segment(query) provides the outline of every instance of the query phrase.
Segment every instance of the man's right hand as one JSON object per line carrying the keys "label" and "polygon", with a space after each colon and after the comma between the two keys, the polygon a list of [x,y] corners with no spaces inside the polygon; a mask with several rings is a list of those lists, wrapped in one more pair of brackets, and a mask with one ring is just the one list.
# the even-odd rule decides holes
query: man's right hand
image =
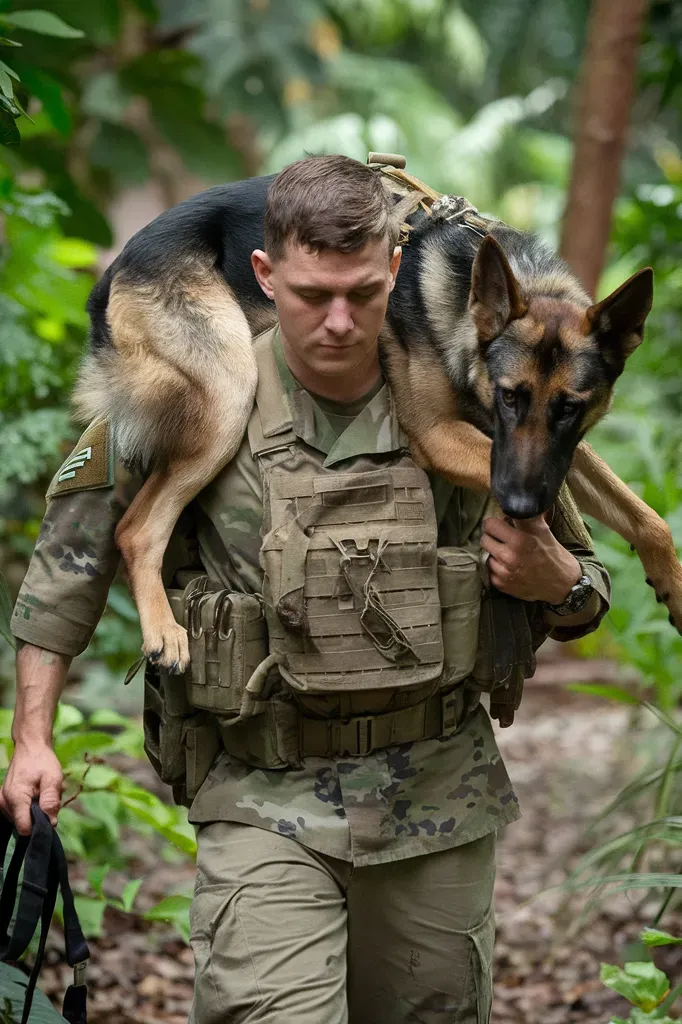
{"label": "man's right hand", "polygon": [[51,747],[46,745],[32,745],[18,744],[15,748],[0,794],[0,811],[13,820],[19,835],[30,835],[32,828],[30,810],[32,799],[38,797],[40,807],[48,816],[53,826],[57,825],[57,816],[60,808],[64,777],[61,765]]}

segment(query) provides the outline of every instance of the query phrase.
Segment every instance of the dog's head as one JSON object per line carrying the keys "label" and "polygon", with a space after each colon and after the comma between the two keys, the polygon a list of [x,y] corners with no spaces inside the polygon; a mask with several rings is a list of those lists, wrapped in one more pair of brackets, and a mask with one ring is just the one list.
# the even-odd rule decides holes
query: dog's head
{"label": "dog's head", "polygon": [[[588,306],[568,298],[524,292],[498,242],[488,235],[480,245],[473,267],[469,307],[490,384],[486,390],[493,420],[492,491],[505,513],[515,518],[529,518],[551,507],[569,468],[576,447],[586,431],[608,411],[615,381],[622,371],[626,360],[642,341],[644,324],[653,302],[653,272],[649,267],[637,273],[601,302]],[[558,264],[559,270],[570,284],[571,273]]]}

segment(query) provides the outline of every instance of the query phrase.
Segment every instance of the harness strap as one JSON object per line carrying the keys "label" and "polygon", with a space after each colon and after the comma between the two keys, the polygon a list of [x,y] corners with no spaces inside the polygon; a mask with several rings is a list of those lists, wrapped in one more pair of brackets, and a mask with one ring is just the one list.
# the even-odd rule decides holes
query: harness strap
{"label": "harness strap", "polygon": [[[3,863],[11,837],[16,836],[16,845],[0,891],[0,961],[16,961],[26,952],[40,920],[40,939],[32,971],[27,985],[21,1024],[27,1024],[37,981],[42,965],[47,937],[59,889],[62,895],[65,945],[67,961],[74,970],[74,982],[65,992],[62,1013],[69,1024],[87,1024],[86,1006],[87,990],[84,980],[86,963],[90,954],[77,914],[69,881],[67,864],[61,840],[35,798],[31,805],[32,831],[30,836],[19,836],[13,826],[4,816],[0,814],[0,863]],[[24,869],[13,933],[8,933],[16,901],[19,874],[23,863]]]}
{"label": "harness strap", "polygon": [[[406,158],[391,154],[379,154],[371,153],[367,163],[380,165],[381,174],[397,184],[400,194],[405,194],[411,191],[422,193],[424,198],[419,204],[427,216],[455,222],[484,238],[490,228],[490,221],[479,214],[478,210],[463,197],[440,193],[404,169]],[[409,243],[410,225],[406,223],[402,225],[400,244],[404,245]],[[381,157],[392,158],[382,162]],[[403,163],[393,163],[399,158]]]}

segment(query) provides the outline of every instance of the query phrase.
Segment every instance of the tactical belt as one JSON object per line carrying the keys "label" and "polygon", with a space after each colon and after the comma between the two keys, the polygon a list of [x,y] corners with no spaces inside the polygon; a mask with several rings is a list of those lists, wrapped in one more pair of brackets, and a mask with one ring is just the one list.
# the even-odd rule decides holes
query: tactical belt
{"label": "tactical belt", "polygon": [[461,686],[447,692],[439,691],[426,699],[411,706],[393,711],[369,715],[355,715],[344,718],[320,718],[306,714],[291,700],[281,701],[275,696],[265,704],[264,712],[234,725],[222,723],[220,731],[226,752],[255,767],[272,768],[301,767],[304,758],[312,756],[327,758],[341,756],[362,757],[385,747],[440,737],[457,726],[479,703],[479,694]]}
{"label": "tactical belt", "polygon": [[[85,969],[90,953],[79,922],[68,877],[67,864],[61,841],[35,798],[31,804],[32,832],[29,836],[18,835],[4,815],[0,814],[0,869],[12,835],[16,835],[16,845],[6,873],[3,878],[0,896],[0,961],[17,961],[27,950],[39,921],[41,926],[39,943],[33,968],[26,987],[21,1024],[27,1024],[38,976],[42,965],[47,937],[59,889],[62,896],[64,932],[67,961],[74,971],[74,983],[66,989],[61,1015],[71,1024],[86,1024],[86,1002]],[[13,932],[9,934],[22,864],[24,869]]]}
{"label": "tactical belt", "polygon": [[418,704],[394,711],[363,716],[354,716],[344,719],[324,719],[301,716],[300,731],[301,756],[365,756],[375,750],[394,745],[436,738],[459,724],[465,712],[471,711],[479,702],[478,694],[466,691],[461,686],[448,693],[438,692]]}

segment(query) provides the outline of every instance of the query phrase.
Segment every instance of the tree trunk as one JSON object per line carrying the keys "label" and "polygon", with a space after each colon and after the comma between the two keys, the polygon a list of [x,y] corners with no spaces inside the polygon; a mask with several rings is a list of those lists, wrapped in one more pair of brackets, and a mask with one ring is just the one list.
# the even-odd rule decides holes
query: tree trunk
{"label": "tree trunk", "polygon": [[568,199],[564,216],[560,252],[579,276],[590,293],[595,293],[603,265],[609,237],[612,207],[618,191],[621,165],[627,142],[630,114],[635,92],[638,53],[647,0],[593,0],[588,29],[587,45],[579,78],[574,135],[574,156]]}

